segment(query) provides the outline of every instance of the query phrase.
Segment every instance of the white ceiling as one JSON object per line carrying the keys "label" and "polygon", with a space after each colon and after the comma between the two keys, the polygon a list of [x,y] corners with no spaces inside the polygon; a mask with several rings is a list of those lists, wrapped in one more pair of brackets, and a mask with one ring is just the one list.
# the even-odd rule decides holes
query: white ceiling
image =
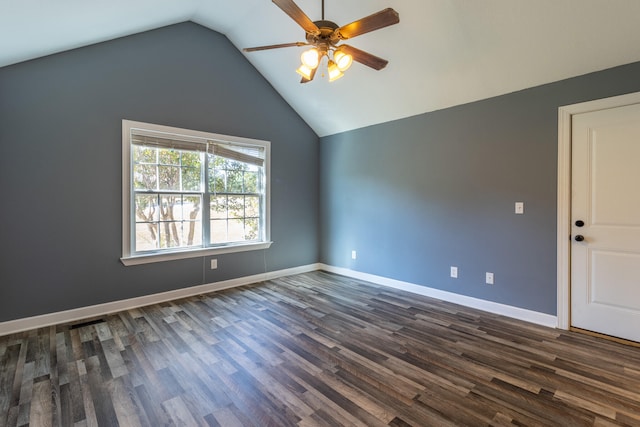
{"label": "white ceiling", "polygon": [[[465,103],[640,60],[640,0],[325,0],[325,17],[341,26],[390,6],[400,13],[400,23],[350,40],[348,44],[389,60],[389,65],[380,72],[355,63],[341,80],[331,83],[317,76],[313,82],[302,86],[294,70],[299,64],[299,55],[304,48],[290,48],[249,53],[244,55],[315,131],[323,136]],[[224,34],[239,48],[304,40],[304,31],[270,0],[0,0],[0,66],[6,65],[171,24],[190,20]],[[321,18],[321,0],[296,0],[298,4],[313,21]]]}

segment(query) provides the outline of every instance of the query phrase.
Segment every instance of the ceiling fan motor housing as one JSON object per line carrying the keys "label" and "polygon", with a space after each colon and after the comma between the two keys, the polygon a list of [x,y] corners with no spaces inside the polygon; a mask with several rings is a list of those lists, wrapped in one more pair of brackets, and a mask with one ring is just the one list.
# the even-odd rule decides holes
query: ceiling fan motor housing
{"label": "ceiling fan motor housing", "polygon": [[306,39],[308,43],[318,47],[319,50],[327,52],[330,47],[334,47],[340,40],[338,34],[335,30],[339,28],[337,24],[331,21],[324,20],[320,20],[313,23],[318,27],[320,34],[315,34],[308,32],[306,34]]}

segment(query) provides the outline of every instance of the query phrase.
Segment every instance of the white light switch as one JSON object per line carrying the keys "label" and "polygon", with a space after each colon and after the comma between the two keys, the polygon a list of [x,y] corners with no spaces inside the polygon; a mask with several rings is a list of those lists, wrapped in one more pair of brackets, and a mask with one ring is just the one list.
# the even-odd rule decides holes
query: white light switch
{"label": "white light switch", "polygon": [[515,213],[518,214],[524,214],[524,202],[515,202]]}
{"label": "white light switch", "polygon": [[210,262],[210,268],[213,269],[217,269],[218,265],[217,264],[217,259],[211,259]]}
{"label": "white light switch", "polygon": [[357,252],[354,250],[352,250],[351,253],[351,258],[354,260],[358,259],[357,258]]}
{"label": "white light switch", "polygon": [[451,266],[450,269],[450,276],[453,278],[457,278],[458,276],[458,268],[454,266]]}

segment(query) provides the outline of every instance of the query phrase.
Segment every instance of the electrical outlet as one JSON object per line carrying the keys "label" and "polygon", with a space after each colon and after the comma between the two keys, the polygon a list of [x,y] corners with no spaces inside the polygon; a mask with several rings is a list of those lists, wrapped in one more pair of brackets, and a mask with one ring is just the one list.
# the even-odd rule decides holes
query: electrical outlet
{"label": "electrical outlet", "polygon": [[357,258],[357,254],[356,250],[352,250],[351,252],[351,256],[352,260],[356,260]]}
{"label": "electrical outlet", "polygon": [[458,276],[458,268],[455,266],[451,266],[450,269],[450,277],[455,278],[459,277]]}
{"label": "electrical outlet", "polygon": [[490,272],[486,272],[486,284],[494,285],[494,273]]}
{"label": "electrical outlet", "polygon": [[210,262],[210,268],[213,269],[217,269],[218,266],[217,259],[211,259]]}

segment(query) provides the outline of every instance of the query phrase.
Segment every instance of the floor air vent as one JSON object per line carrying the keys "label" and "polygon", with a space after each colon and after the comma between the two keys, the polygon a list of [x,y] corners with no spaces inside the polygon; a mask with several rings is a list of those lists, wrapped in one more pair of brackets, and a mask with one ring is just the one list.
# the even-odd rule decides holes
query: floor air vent
{"label": "floor air vent", "polygon": [[105,319],[101,318],[102,319],[97,319],[71,325],[70,329],[77,329],[82,328],[87,326],[91,326],[97,324],[106,322],[105,321]]}

